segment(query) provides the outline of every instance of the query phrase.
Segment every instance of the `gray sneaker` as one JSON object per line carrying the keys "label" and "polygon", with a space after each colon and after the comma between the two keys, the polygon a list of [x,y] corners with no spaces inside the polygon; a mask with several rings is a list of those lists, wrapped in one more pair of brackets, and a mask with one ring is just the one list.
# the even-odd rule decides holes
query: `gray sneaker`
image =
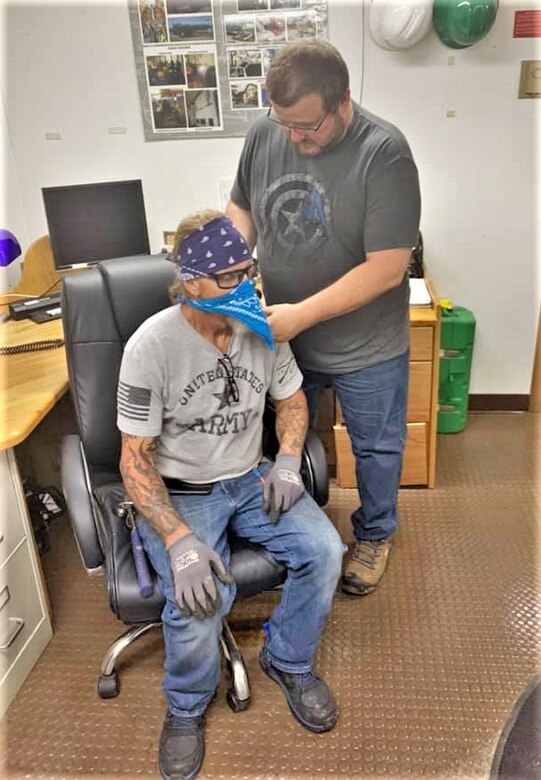
{"label": "gray sneaker", "polygon": [[374,590],[378,585],[385,571],[391,544],[391,539],[383,539],[374,541],[365,540],[356,542],[345,568],[342,578],[342,591],[352,595],[366,595]]}

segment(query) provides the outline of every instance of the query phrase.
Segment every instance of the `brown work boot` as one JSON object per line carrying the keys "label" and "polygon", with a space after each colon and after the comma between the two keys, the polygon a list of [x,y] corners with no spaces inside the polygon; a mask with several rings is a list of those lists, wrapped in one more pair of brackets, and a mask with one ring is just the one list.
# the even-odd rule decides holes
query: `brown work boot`
{"label": "brown work boot", "polygon": [[342,578],[342,591],[352,595],[366,595],[374,590],[378,585],[385,571],[392,540],[388,538],[374,541],[366,540],[356,542],[345,568]]}

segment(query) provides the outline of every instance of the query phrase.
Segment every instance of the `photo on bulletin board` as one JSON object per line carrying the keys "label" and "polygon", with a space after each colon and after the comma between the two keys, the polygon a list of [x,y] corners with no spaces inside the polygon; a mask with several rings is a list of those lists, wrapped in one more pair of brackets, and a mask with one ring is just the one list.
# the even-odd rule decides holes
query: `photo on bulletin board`
{"label": "photo on bulletin board", "polygon": [[272,59],[286,42],[306,38],[327,38],[328,26],[327,0],[129,0],[129,15],[142,111],[145,140],[154,141],[201,137],[243,137],[251,125],[270,105],[264,81]]}

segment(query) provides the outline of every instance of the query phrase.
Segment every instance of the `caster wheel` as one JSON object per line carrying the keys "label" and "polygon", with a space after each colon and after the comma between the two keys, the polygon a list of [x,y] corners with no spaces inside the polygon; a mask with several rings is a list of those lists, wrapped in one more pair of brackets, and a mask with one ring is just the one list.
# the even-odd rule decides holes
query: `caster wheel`
{"label": "caster wheel", "polygon": [[233,690],[229,689],[226,696],[227,702],[232,711],[236,713],[243,711],[247,709],[250,703],[250,699],[239,700]]}
{"label": "caster wheel", "polygon": [[108,699],[116,697],[119,693],[120,687],[117,673],[115,672],[110,675],[101,675],[98,681],[98,693],[101,699]]}

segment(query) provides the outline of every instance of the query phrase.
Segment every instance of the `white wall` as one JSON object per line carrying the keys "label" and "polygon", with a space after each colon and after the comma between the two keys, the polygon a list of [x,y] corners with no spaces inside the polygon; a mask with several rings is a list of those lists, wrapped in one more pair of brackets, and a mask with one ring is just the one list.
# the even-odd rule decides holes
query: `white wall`
{"label": "white wall", "polygon": [[[443,45],[433,30],[415,49],[392,53],[376,46],[366,30],[362,105],[394,122],[407,134],[420,171],[423,200],[422,228],[425,244],[426,265],[440,295],[473,310],[478,320],[470,391],[474,393],[529,393],[541,285],[541,205],[538,186],[541,181],[541,101],[517,99],[520,63],[524,59],[541,59],[540,39],[512,39],[515,9],[541,8],[540,3],[502,1],[494,27],[483,41],[465,50],[452,50]],[[352,72],[361,73],[359,48],[355,41],[363,26],[362,6],[348,2],[339,13],[337,4],[329,37],[346,53]],[[446,118],[447,110],[455,110],[455,118]],[[456,60],[453,66],[447,65],[450,56]],[[347,18],[349,26],[345,31],[342,22]],[[354,83],[356,96],[361,89]]]}
{"label": "white wall", "polygon": [[[537,40],[511,38],[515,6],[510,0],[501,2],[496,24],[485,40],[467,50],[445,48],[433,31],[416,47],[400,54],[379,49],[364,30],[366,12],[360,2],[329,1],[329,37],[343,53],[350,67],[353,93],[370,110],[397,124],[407,134],[420,170],[423,196],[422,226],[427,266],[440,295],[473,310],[478,320],[471,388],[472,393],[529,393],[540,293],[540,206],[537,190],[540,179],[539,142],[540,101],[516,99],[521,59],[541,58]],[[4,192],[0,201],[3,225],[17,235],[24,248],[47,231],[40,187],[114,179],[142,178],[152,250],[160,251],[162,230],[174,229],[184,213],[203,207],[220,207],[220,180],[233,178],[243,139],[211,139],[144,142],[127,6],[125,0],[28,4],[3,0],[5,60],[0,85],[8,119],[0,127],[4,152]],[[127,135],[108,135],[107,128],[125,125]],[[45,141],[45,132],[60,132],[61,141]],[[532,0],[524,1],[520,9],[536,7]],[[448,109],[455,110],[455,119],[445,118]],[[455,66],[448,66],[448,56],[455,56]]]}

